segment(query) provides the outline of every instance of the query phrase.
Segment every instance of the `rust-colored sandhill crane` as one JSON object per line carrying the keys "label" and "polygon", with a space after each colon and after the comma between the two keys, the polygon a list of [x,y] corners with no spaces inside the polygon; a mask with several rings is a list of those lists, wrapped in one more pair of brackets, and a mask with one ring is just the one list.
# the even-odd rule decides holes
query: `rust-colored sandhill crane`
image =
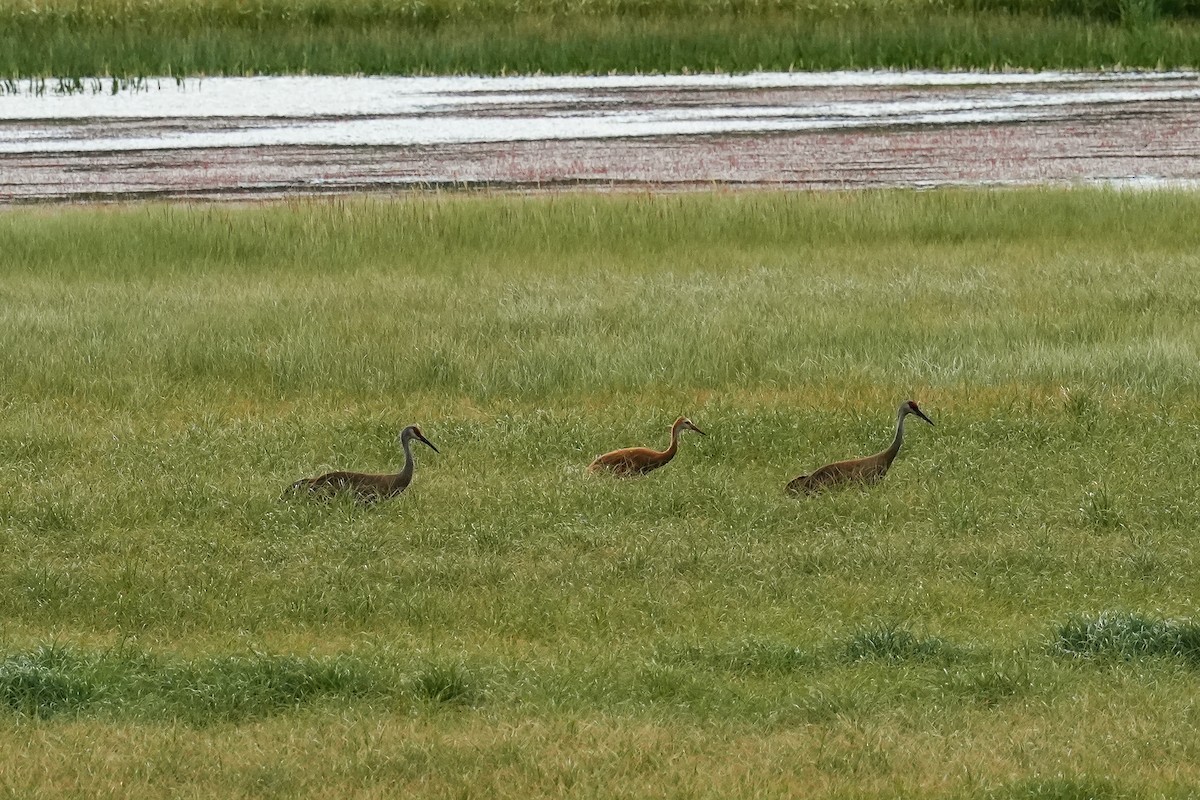
{"label": "rust-colored sandhill crane", "polygon": [[399,439],[405,458],[404,466],[398,474],[377,474],[343,471],[330,472],[317,477],[298,480],[289,487],[289,492],[307,491],[311,495],[327,498],[343,493],[351,494],[357,501],[367,504],[394,497],[404,491],[412,481],[415,463],[410,444],[414,439],[441,453],[423,434],[417,425],[410,425],[401,432]]}
{"label": "rust-colored sandhill crane", "polygon": [[810,474],[798,476],[787,484],[785,491],[790,494],[815,493],[823,489],[852,483],[871,484],[883,478],[899,451],[903,440],[905,418],[912,413],[932,425],[934,424],[912,400],[901,403],[897,411],[896,431],[892,444],[886,449],[871,456],[832,463],[821,467]]}
{"label": "rust-colored sandhill crane", "polygon": [[702,435],[707,435],[686,417],[680,417],[672,424],[670,444],[666,450],[658,451],[644,447],[633,447],[616,450],[597,457],[588,467],[589,472],[607,471],[620,476],[628,476],[643,475],[667,464],[676,455],[680,435],[683,430],[690,430]]}

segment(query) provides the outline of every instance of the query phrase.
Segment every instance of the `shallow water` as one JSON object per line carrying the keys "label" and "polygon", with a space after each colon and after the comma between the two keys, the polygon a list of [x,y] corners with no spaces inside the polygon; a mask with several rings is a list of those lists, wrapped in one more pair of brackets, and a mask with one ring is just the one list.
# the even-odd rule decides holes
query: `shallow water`
{"label": "shallow water", "polygon": [[1185,185],[1200,179],[1200,73],[1013,73],[842,72],[729,75],[469,78],[277,77],[150,81],[138,90],[87,91],[61,95],[23,91],[0,96],[0,199],[15,201],[139,195],[225,197],[390,189],[430,185],[530,188],[560,185],[693,187],[716,184],[821,188],[829,187],[1102,182]]}

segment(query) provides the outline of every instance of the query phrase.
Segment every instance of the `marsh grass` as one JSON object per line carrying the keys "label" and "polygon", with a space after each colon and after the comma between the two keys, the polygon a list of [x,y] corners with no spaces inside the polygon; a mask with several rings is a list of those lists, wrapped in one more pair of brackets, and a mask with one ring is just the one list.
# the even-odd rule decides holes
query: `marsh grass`
{"label": "marsh grass", "polygon": [[[2,746],[19,753],[5,787],[35,797],[49,775],[62,794],[93,793],[97,773],[136,797],[172,791],[252,796],[369,794],[400,783],[425,796],[606,794],[748,794],[980,796],[1073,790],[1102,775],[1115,794],[1187,796],[1200,756],[1194,741],[1196,661],[1181,648],[1194,610],[1199,507],[1190,477],[1200,459],[1197,196],[1185,193],[1027,190],[658,196],[440,196],[248,206],[129,206],[11,210],[0,219],[0,541]],[[374,507],[283,501],[281,491],[296,478],[335,468],[397,470],[397,431],[415,421],[443,452],[418,450],[415,483],[401,498]],[[799,500],[782,495],[785,481],[828,460],[878,451],[890,438],[897,404],[914,397],[938,425],[910,427],[904,450],[883,484]],[[670,466],[636,482],[583,474],[592,456],[621,445],[665,445],[671,419],[688,414],[710,436],[687,438]]]}
{"label": "marsh grass", "polygon": [[[1196,66],[1198,8],[1193,0],[1067,0],[1050,4],[1017,0],[799,2],[679,0],[675,2],[379,2],[375,0],[290,2],[228,0],[140,2],[117,0],[21,2],[0,8],[0,69],[8,91],[19,90],[27,78],[35,88],[65,91],[136,89],[140,79],[170,76],[306,73],[335,74],[497,74],[868,69],[1032,69],[1167,68]],[[133,83],[93,82],[100,77]]]}

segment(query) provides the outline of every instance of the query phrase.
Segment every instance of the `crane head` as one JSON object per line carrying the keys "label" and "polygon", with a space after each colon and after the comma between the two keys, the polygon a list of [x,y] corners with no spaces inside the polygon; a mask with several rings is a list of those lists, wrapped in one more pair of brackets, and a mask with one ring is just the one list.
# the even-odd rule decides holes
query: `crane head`
{"label": "crane head", "polygon": [[706,435],[706,433],[696,426],[689,418],[681,417],[676,424],[680,430],[690,430],[702,435]]}
{"label": "crane head", "polygon": [[922,419],[932,426],[934,425],[933,421],[919,408],[916,402],[910,400],[905,403],[904,407],[905,413],[910,413],[915,415]]}
{"label": "crane head", "polygon": [[440,453],[437,447],[425,437],[418,426],[413,425],[405,428],[401,435],[402,440],[406,438],[415,439],[421,442],[436,452]]}

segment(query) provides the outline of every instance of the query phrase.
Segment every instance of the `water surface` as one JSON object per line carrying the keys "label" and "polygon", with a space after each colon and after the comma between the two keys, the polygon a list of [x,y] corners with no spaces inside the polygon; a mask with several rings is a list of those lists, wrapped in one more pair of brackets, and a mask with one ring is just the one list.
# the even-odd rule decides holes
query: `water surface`
{"label": "water surface", "polygon": [[717,184],[828,187],[1096,182],[1183,185],[1200,178],[1195,156],[1200,150],[1200,76],[1196,73],[1017,73],[841,72],[732,75],[553,77],[271,77],[149,81],[137,90],[52,93],[21,91],[0,96],[0,198],[10,201],[139,195],[228,196],[376,190],[432,185],[516,187],[657,185],[680,188]]}

